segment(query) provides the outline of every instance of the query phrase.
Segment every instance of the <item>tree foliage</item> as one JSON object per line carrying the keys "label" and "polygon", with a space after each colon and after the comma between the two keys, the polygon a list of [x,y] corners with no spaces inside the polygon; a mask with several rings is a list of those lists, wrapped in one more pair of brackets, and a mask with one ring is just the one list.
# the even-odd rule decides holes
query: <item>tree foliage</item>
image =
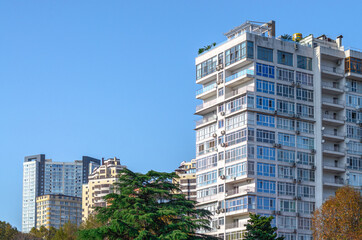
{"label": "tree foliage", "polygon": [[195,209],[195,201],[186,200],[184,195],[178,193],[178,186],[171,182],[172,178],[179,177],[174,173],[166,173],[151,171],[145,174],[135,173],[125,168],[121,173],[119,181],[114,184],[114,193],[108,194],[105,198],[108,206],[103,208],[96,208],[97,218],[103,225],[97,228],[81,230],[79,233],[79,239],[107,239],[112,240],[119,239],[128,240],[179,239],[215,239],[217,238],[195,233],[200,229],[210,229],[210,212],[202,209]]}
{"label": "tree foliage", "polygon": [[49,231],[46,227],[42,226],[38,229],[34,227],[33,227],[29,233],[29,235],[30,235],[37,238],[42,239],[48,240],[52,240],[54,236],[57,231],[58,230],[53,227],[51,227],[50,226]]}
{"label": "tree foliage", "polygon": [[271,226],[271,221],[272,221],[274,217],[273,216],[267,217],[266,217],[251,213],[248,214],[250,218],[245,226],[246,226],[246,230],[243,234],[244,239],[249,240],[256,240],[254,239],[263,240],[282,240],[285,238],[283,237],[277,237],[277,228]]}
{"label": "tree foliage", "polygon": [[202,48],[199,48],[198,53],[199,54],[200,54],[211,49],[212,47],[216,46],[216,43],[215,42],[210,45],[207,45]]}
{"label": "tree foliage", "polygon": [[18,230],[10,225],[10,224],[6,222],[0,221],[0,240],[5,239],[12,239],[18,234]]}
{"label": "tree foliage", "polygon": [[78,227],[77,225],[70,222],[67,222],[69,223],[65,223],[59,230],[57,230],[52,240],[75,240],[77,239],[77,235]]}
{"label": "tree foliage", "polygon": [[348,186],[340,188],[336,191],[336,195],[331,197],[318,209],[313,213],[313,223],[312,227],[314,239],[362,239],[362,198],[359,192]]}

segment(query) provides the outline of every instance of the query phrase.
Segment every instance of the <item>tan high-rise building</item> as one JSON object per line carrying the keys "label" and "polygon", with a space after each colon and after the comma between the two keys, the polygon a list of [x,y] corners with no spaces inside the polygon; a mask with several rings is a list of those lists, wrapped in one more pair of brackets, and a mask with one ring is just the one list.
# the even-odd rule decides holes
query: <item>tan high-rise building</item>
{"label": "tan high-rise building", "polygon": [[186,198],[187,199],[196,201],[196,160],[192,158],[191,162],[185,162],[185,161],[181,163],[179,168],[175,170],[176,173],[180,178],[172,180],[176,183],[180,185],[180,188],[183,194],[185,194]]}
{"label": "tan high-rise building", "polygon": [[102,198],[111,192],[113,183],[118,179],[118,176],[121,170],[127,167],[120,164],[120,160],[114,157],[107,160],[102,160],[102,165],[94,170],[88,177],[88,184],[83,184],[82,195],[82,219],[83,221],[88,218],[89,214],[93,212],[95,207],[102,207],[106,206],[106,201]]}
{"label": "tan high-rise building", "polygon": [[36,227],[39,228],[42,226],[46,227],[48,229],[51,227],[58,229],[66,223],[69,222],[79,225],[81,222],[81,197],[68,196],[60,194],[50,194],[37,197],[36,200],[37,216]]}

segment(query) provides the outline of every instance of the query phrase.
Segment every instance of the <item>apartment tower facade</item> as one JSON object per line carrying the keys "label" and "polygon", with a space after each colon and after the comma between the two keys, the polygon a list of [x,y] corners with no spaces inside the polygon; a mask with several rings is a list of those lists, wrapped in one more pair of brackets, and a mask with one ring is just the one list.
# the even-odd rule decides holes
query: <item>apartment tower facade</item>
{"label": "apartment tower facade", "polygon": [[89,173],[96,167],[100,165],[100,160],[91,157],[83,156],[82,160],[77,160],[73,162],[54,162],[50,159],[46,159],[44,154],[38,154],[40,155],[26,156],[23,165],[23,194],[22,217],[22,232],[27,233],[34,227],[36,227],[37,215],[36,199],[37,197],[49,194],[60,194],[82,198],[82,184],[89,179],[88,178]]}
{"label": "apartment tower facade", "polygon": [[196,57],[196,83],[203,86],[196,93],[196,98],[203,102],[196,107],[196,114],[202,117],[196,124],[196,167],[198,207],[208,209],[213,213],[212,230],[209,234],[229,239],[242,239],[241,234],[250,212],[266,216],[274,215],[273,225],[278,226],[278,234],[284,236],[288,240],[312,240],[311,223],[311,213],[339,188],[347,184],[361,189],[362,181],[362,130],[362,52],[342,47],[342,35],[333,40],[325,36],[316,37],[310,35],[296,42],[284,37],[275,37],[275,22],[259,23],[249,21],[226,33],[227,40]]}
{"label": "apartment tower facade", "polygon": [[173,180],[174,183],[179,184],[180,189],[182,193],[186,196],[186,199],[196,201],[196,161],[197,160],[193,159],[189,162],[185,162],[185,161],[181,162],[179,168],[175,170],[176,174],[180,177],[178,178]]}

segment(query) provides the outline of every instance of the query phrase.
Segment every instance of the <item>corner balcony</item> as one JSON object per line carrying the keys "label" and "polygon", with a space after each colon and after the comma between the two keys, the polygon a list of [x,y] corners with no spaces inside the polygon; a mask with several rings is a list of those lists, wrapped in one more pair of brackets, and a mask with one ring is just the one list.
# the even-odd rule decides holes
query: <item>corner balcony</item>
{"label": "corner balcony", "polygon": [[339,142],[344,141],[345,137],[343,134],[336,133],[338,132],[324,130],[322,133],[322,135],[323,139],[335,142]]}
{"label": "corner balcony", "polygon": [[330,110],[340,110],[344,109],[345,105],[345,102],[343,100],[328,98],[323,98],[322,101],[322,107],[327,109]]}
{"label": "corner balcony", "polygon": [[249,92],[252,93],[254,93],[254,87],[252,86],[247,86],[245,87],[239,88],[235,90],[233,90],[230,92],[226,94],[225,95],[225,99],[228,100],[228,99],[233,97],[240,96]]}
{"label": "corner balcony", "polygon": [[255,194],[255,187],[246,187],[242,188],[238,188],[226,191],[225,194],[226,198],[233,197],[234,197],[250,194]]}
{"label": "corner balcony", "polygon": [[219,196],[220,195],[216,194],[214,195],[208,196],[200,198],[197,198],[197,203],[200,203],[205,204],[205,203],[217,201]]}
{"label": "corner balcony", "polygon": [[344,186],[345,185],[344,180],[344,179],[340,177],[341,178],[336,178],[333,180],[327,180],[323,181],[323,185],[330,187],[334,187],[339,188]]}
{"label": "corner balcony", "polygon": [[334,126],[339,126],[344,125],[345,120],[343,120],[345,119],[336,115],[330,114],[323,114],[322,118],[323,124],[326,124]]}
{"label": "corner balcony", "polygon": [[249,204],[247,205],[243,205],[236,207],[231,211],[227,209],[226,214],[224,215],[229,216],[233,216],[248,215],[250,211],[251,212],[254,212],[255,210],[255,204]]}
{"label": "corner balcony", "polygon": [[323,169],[323,170],[327,172],[338,173],[343,173],[347,170],[345,168],[338,166],[332,166],[325,163],[324,162]]}
{"label": "corner balcony", "polygon": [[217,85],[218,84],[214,83],[200,89],[196,91],[196,98],[199,99],[206,99],[214,95],[216,95],[216,91]]}
{"label": "corner balcony", "polygon": [[239,71],[225,78],[225,86],[230,87],[232,87],[248,81],[254,78],[254,70],[250,69],[245,69],[240,71]]}
{"label": "corner balcony", "polygon": [[331,146],[323,146],[323,154],[324,156],[337,157],[341,157],[345,156],[345,149],[339,147]]}
{"label": "corner balcony", "polygon": [[196,128],[198,128],[211,123],[216,122],[217,118],[217,115],[213,115],[209,117],[205,117],[201,119],[196,121]]}
{"label": "corner balcony", "polygon": [[341,88],[337,82],[329,82],[323,81],[321,85],[322,85],[322,93],[331,94],[336,94],[334,95],[342,94],[344,92],[343,88]]}
{"label": "corner balcony", "polygon": [[344,77],[344,73],[343,69],[337,68],[338,67],[323,66],[322,64],[321,69],[322,76],[324,76],[333,79],[340,79]]}
{"label": "corner balcony", "polygon": [[200,115],[204,115],[215,110],[216,110],[217,103],[218,103],[217,99],[213,99],[215,100],[208,101],[196,106],[196,110],[195,114]]}

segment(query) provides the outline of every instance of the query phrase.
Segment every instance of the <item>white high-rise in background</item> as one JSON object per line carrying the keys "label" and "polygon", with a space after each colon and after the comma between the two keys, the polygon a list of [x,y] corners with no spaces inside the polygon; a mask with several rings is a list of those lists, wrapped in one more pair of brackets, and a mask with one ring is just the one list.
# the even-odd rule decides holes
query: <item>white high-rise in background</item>
{"label": "white high-rise in background", "polygon": [[85,156],[84,156],[82,160],[77,160],[73,162],[53,162],[49,159],[45,159],[44,153],[39,155],[25,157],[23,165],[23,194],[22,217],[22,232],[29,232],[31,228],[36,227],[37,214],[36,213],[36,197],[51,194],[60,194],[82,198],[82,184],[88,182],[88,176],[94,169],[100,165],[100,160]]}
{"label": "white high-rise in background", "polygon": [[202,104],[196,107],[196,114],[203,117],[196,124],[196,148],[197,194],[198,207],[208,209],[213,213],[212,230],[209,234],[230,239],[241,239],[241,234],[250,212],[276,217],[272,223],[278,227],[278,234],[285,236],[287,240],[308,240],[312,238],[311,225],[311,213],[339,188],[347,184],[361,189],[362,181],[362,129],[362,52],[343,48],[341,35],[335,41],[323,35],[316,38],[312,35],[302,38],[300,33],[295,35],[297,41],[292,41],[287,35],[275,38],[275,22],[257,23],[248,21],[225,34],[226,41],[207,50],[196,58],[196,83],[203,86],[196,93],[196,98],[202,100]]}

